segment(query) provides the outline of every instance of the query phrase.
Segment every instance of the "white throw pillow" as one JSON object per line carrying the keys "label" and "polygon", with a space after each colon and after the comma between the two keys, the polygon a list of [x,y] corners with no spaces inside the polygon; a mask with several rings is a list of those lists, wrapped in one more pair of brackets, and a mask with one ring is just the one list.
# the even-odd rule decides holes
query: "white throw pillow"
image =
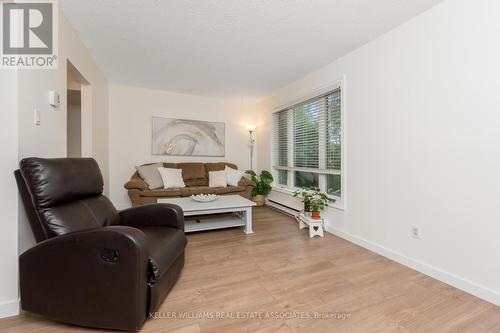
{"label": "white throw pillow", "polygon": [[227,187],[226,172],[223,170],[219,171],[213,171],[209,172],[209,187]]}
{"label": "white throw pillow", "polygon": [[239,182],[244,174],[244,173],[245,172],[234,169],[233,169],[227,166],[226,166],[224,171],[225,171],[226,176],[227,184],[231,186],[237,186]]}
{"label": "white throw pillow", "polygon": [[178,169],[170,168],[159,167],[158,170],[160,174],[163,181],[163,186],[165,189],[170,188],[174,188],[185,187],[185,184],[182,177],[182,169]]}

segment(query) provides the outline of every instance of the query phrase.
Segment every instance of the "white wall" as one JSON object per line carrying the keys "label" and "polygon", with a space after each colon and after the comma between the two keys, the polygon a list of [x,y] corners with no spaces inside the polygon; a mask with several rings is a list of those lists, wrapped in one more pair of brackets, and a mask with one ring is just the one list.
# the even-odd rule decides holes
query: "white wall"
{"label": "white wall", "polygon": [[[255,124],[256,119],[255,108],[255,101],[247,101],[223,100],[134,87],[115,85],[110,85],[109,89],[110,125],[109,135],[110,151],[110,198],[117,207],[121,208],[130,207],[130,201],[123,186],[130,178],[135,171],[135,166],[150,162],[166,161],[173,162],[209,162],[226,161],[236,163],[241,170],[250,168],[249,134],[244,125]],[[202,157],[156,156],[151,154],[151,126],[152,116],[222,122],[226,124],[225,130],[226,140],[225,157]],[[254,155],[254,164],[256,159]]]}
{"label": "white wall", "polygon": [[[12,71],[2,70],[0,74],[1,100],[1,122],[4,126],[0,135],[3,143],[0,168],[2,180],[2,186],[0,190],[0,202],[2,202],[2,230],[0,244],[2,256],[2,273],[0,279],[0,317],[16,314],[18,307],[18,288],[17,269],[18,254],[23,252],[35,243],[23,208],[16,195],[18,191],[14,181],[13,173],[20,159],[31,156],[46,157],[66,157],[66,80],[67,76],[66,63],[68,59],[72,62],[91,84],[92,122],[92,156],[96,158],[105,177],[106,187],[108,183],[108,114],[107,83],[78,36],[60,11],[59,18],[59,66],[57,70],[28,70]],[[61,95],[61,105],[57,108],[50,107],[48,103],[48,92],[55,89]],[[41,126],[34,126],[33,114],[35,107],[41,111]]]}
{"label": "white wall", "polygon": [[11,70],[2,70],[0,74],[0,124],[4,124],[0,133],[1,151],[0,166],[0,209],[2,213],[0,220],[1,229],[0,236],[0,267],[2,267],[0,277],[0,316],[8,316],[17,314],[19,308],[18,303],[17,281],[18,279],[18,262],[17,258],[18,250],[17,236],[18,228],[18,224],[17,203],[18,205],[17,188],[13,173],[16,168],[18,160],[17,94],[17,71]]}
{"label": "white wall", "polygon": [[[106,189],[108,182],[108,137],[107,133],[108,115],[107,82],[93,61],[88,51],[62,13],[60,12],[58,25],[59,49],[59,62],[57,70],[27,70],[19,71],[19,105],[19,159],[35,156],[40,157],[65,157],[67,153],[67,117],[66,102],[67,80],[67,59],[72,63],[90,84],[92,91],[92,142],[93,148],[91,156],[97,160],[105,179]],[[24,208],[20,204],[19,209],[20,218],[19,225],[19,253],[34,245],[34,240],[24,212]],[[57,91],[61,97],[61,102],[57,109],[48,105],[48,94],[51,89]],[[40,111],[41,126],[35,126],[33,122],[33,111],[36,107]]]}
{"label": "white wall", "polygon": [[[498,264],[500,225],[500,92],[500,43],[500,2],[491,0],[448,0],[353,52],[289,85],[259,103],[259,169],[270,168],[270,138],[271,112],[276,107],[345,76],[346,148],[346,211],[331,209],[325,214],[329,219],[328,228],[342,236],[442,280],[500,305],[500,268]],[[420,240],[412,239],[410,235],[411,225],[420,228]]]}

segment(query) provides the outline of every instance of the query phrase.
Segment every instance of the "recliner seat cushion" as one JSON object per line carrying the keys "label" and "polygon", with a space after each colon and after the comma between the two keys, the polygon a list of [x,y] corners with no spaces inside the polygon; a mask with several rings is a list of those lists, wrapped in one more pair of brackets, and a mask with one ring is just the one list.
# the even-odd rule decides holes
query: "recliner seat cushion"
{"label": "recliner seat cushion", "polygon": [[152,275],[149,280],[153,283],[161,279],[161,278],[180,254],[182,254],[187,243],[187,240],[182,230],[163,227],[139,227],[138,229],[142,231],[145,234],[148,241],[150,265]]}

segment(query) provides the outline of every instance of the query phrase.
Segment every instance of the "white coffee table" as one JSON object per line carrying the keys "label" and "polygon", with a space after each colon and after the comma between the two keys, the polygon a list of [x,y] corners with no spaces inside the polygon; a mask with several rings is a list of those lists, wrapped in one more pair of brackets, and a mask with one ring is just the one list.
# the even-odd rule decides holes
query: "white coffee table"
{"label": "white coffee table", "polygon": [[[185,218],[185,233],[190,232],[242,226],[244,226],[244,233],[249,234],[253,233],[252,226],[252,206],[257,205],[253,202],[238,195],[227,195],[221,196],[216,200],[211,202],[198,202],[189,197],[177,198],[162,198],[157,200],[158,203],[165,203],[176,204],[182,208],[185,217],[200,216],[199,218]],[[221,214],[223,213],[232,213],[230,214]]]}

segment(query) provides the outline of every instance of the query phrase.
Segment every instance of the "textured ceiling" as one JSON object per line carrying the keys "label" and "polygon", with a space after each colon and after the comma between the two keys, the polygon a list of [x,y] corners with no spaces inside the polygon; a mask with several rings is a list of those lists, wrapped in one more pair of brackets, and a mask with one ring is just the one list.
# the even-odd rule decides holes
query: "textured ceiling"
{"label": "textured ceiling", "polygon": [[338,58],[436,4],[441,0],[200,0],[59,0],[62,9],[89,49],[98,65],[110,82],[215,97],[238,97],[259,98]]}

